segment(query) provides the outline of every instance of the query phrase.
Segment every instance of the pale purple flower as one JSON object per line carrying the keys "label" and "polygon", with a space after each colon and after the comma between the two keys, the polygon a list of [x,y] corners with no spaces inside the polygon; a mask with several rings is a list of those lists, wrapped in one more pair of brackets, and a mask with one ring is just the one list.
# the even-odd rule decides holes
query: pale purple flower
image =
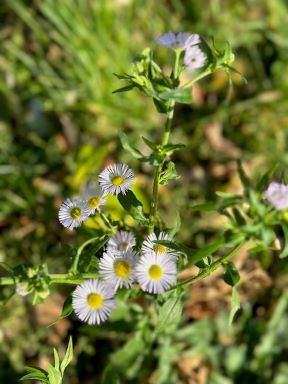
{"label": "pale purple flower", "polygon": [[162,35],[157,38],[156,39],[157,44],[173,49],[184,49],[187,47],[199,44],[200,40],[200,38],[198,34],[191,34],[186,32],[182,32],[176,33],[169,32]]}
{"label": "pale purple flower", "polygon": [[191,46],[187,47],[185,52],[184,59],[184,63],[188,69],[197,69],[203,67],[205,64],[206,56],[202,51],[197,45],[193,45],[195,46]]}
{"label": "pale purple flower", "polygon": [[288,208],[288,185],[286,185],[276,182],[271,182],[268,187],[266,191],[263,194],[264,198],[266,198],[276,209],[280,211],[285,209]]}

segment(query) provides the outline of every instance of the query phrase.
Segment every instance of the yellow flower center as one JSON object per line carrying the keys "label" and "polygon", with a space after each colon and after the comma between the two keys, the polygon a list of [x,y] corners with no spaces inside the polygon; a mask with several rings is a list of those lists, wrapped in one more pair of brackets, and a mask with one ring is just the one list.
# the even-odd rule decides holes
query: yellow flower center
{"label": "yellow flower center", "polygon": [[93,309],[97,309],[101,308],[101,307],[103,303],[103,296],[97,293],[92,293],[88,295],[87,300],[88,305]]}
{"label": "yellow flower center", "polygon": [[76,207],[75,207],[71,209],[70,214],[71,218],[74,220],[76,220],[80,218],[81,216],[81,212],[82,212],[80,208]]}
{"label": "yellow flower center", "polygon": [[160,253],[165,254],[167,252],[167,248],[165,246],[158,244],[157,246],[156,244],[153,248],[153,249],[155,252],[156,253]]}
{"label": "yellow flower center", "polygon": [[162,267],[156,264],[154,264],[149,268],[148,273],[149,275],[152,280],[157,280],[161,278],[163,274],[163,270]]}
{"label": "yellow flower center", "polygon": [[99,198],[95,196],[96,197],[90,197],[88,201],[88,204],[89,208],[93,209],[98,207],[98,206],[100,202],[100,198]]}
{"label": "yellow flower center", "polygon": [[117,276],[121,278],[124,278],[128,276],[130,272],[131,268],[128,262],[124,260],[119,260],[121,261],[117,261],[114,266],[114,271]]}
{"label": "yellow flower center", "polygon": [[115,186],[119,186],[123,184],[124,183],[124,179],[123,177],[118,175],[118,176],[113,177],[112,180],[112,184]]}

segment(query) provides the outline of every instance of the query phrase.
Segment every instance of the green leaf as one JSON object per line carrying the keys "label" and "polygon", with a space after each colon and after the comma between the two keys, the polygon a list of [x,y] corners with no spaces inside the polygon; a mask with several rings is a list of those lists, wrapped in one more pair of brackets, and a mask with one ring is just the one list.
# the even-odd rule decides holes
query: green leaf
{"label": "green leaf", "polygon": [[170,237],[173,238],[179,231],[181,227],[181,217],[179,212],[177,209],[176,216],[176,222],[174,226],[172,227],[174,228],[170,228],[168,232]]}
{"label": "green leaf", "polygon": [[115,371],[111,365],[112,364],[108,364],[105,369],[103,373],[102,384],[120,384],[120,382],[118,376]]}
{"label": "green leaf", "polygon": [[171,160],[168,164],[167,169],[160,174],[159,182],[162,186],[163,185],[167,184],[169,180],[177,179],[180,177],[177,172],[175,168],[175,165]]}
{"label": "green leaf", "polygon": [[264,187],[266,187],[269,181],[272,177],[276,171],[279,166],[279,163],[276,163],[262,176],[256,185],[256,190],[262,192]]}
{"label": "green leaf", "polygon": [[119,131],[119,136],[123,149],[124,149],[128,152],[135,158],[139,160],[140,159],[143,157],[141,153],[133,144],[126,134],[121,131]]}
{"label": "green leaf", "polygon": [[204,203],[195,205],[190,208],[193,211],[206,211],[217,210],[217,203],[210,202],[208,203]]}
{"label": "green leaf", "polygon": [[121,194],[118,195],[118,200],[122,206],[138,223],[145,225],[148,223],[148,219],[146,217],[143,212],[143,207],[141,202],[139,201],[131,190],[130,190],[125,194],[127,195]]}
{"label": "green leaf", "polygon": [[62,382],[62,377],[61,373],[57,370],[49,363],[48,366],[48,372],[49,384],[61,384]]}
{"label": "green leaf", "polygon": [[188,262],[186,266],[187,267],[191,266],[197,263],[207,256],[209,256],[219,249],[222,245],[226,243],[226,240],[223,238],[219,238],[221,239],[218,239],[214,242],[198,250],[195,250],[175,242],[164,240],[158,240],[154,243],[158,243],[183,254],[184,255],[188,258]]}
{"label": "green leaf", "polygon": [[163,92],[159,94],[159,97],[164,100],[172,100],[178,103],[187,104],[191,104],[192,102],[192,87],[187,87],[185,88],[181,88],[173,89]]}
{"label": "green leaf", "polygon": [[233,262],[229,261],[223,265],[225,270],[223,277],[224,281],[229,285],[233,287],[234,286],[239,282],[240,278],[239,272]]}
{"label": "green leaf", "polygon": [[135,88],[135,85],[131,85],[133,84],[129,85],[128,85],[120,88],[112,92],[113,94],[122,92],[126,92],[131,90]]}
{"label": "green leaf", "polygon": [[154,151],[157,151],[158,147],[158,144],[151,141],[143,136],[142,137],[142,138],[145,143],[148,147]]}
{"label": "green leaf", "polygon": [[60,363],[60,361],[58,353],[56,349],[54,347],[53,351],[54,355],[54,366],[57,371],[59,371]]}
{"label": "green leaf", "polygon": [[7,264],[3,262],[0,262],[0,267],[6,271],[13,280],[14,284],[10,286],[2,287],[1,291],[0,300],[0,305],[2,305],[6,304],[11,297],[15,294],[16,290],[16,280],[15,278],[13,269]]}
{"label": "green leaf", "polygon": [[47,374],[45,371],[39,368],[33,367],[25,367],[25,370],[29,373],[20,378],[20,381],[27,380],[39,380],[44,383],[49,384],[49,382]]}
{"label": "green leaf", "polygon": [[284,239],[285,243],[284,248],[283,247],[282,251],[280,255],[280,258],[284,258],[288,256],[288,227],[286,223],[284,225],[284,223],[281,225],[283,230],[284,235]]}
{"label": "green leaf", "polygon": [[244,188],[246,192],[252,188],[252,184],[250,179],[247,176],[242,166],[242,164],[240,160],[238,160],[237,163],[237,167],[240,179]]}
{"label": "green leaf", "polygon": [[162,152],[164,153],[173,152],[179,150],[180,150],[186,147],[186,145],[182,144],[167,144],[162,147]]}
{"label": "green leaf", "polygon": [[176,294],[167,300],[160,308],[158,314],[158,321],[155,329],[155,333],[160,333],[164,331],[169,332],[177,326],[180,321],[182,313],[183,305],[182,307],[181,296],[182,295]]}
{"label": "green leaf", "polygon": [[240,301],[239,296],[237,291],[236,286],[233,286],[232,291],[231,308],[229,316],[229,326],[231,326],[234,318],[237,312],[240,308]]}
{"label": "green leaf", "polygon": [[72,337],[70,336],[67,349],[64,357],[62,362],[61,363],[60,370],[63,376],[65,370],[69,363],[72,361],[73,357],[73,346]]}

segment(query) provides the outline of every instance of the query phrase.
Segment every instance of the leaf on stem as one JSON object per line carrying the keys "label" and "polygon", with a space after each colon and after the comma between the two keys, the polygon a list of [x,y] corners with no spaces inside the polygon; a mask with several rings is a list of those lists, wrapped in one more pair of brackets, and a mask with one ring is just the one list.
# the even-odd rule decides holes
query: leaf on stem
{"label": "leaf on stem", "polygon": [[231,326],[234,318],[237,312],[240,308],[241,307],[240,302],[240,301],[236,286],[233,286],[232,291],[231,304],[231,308],[229,316],[229,326]]}
{"label": "leaf on stem", "polygon": [[192,102],[192,87],[182,87],[184,88],[180,88],[172,89],[168,90],[159,94],[159,97],[164,100],[171,100],[178,103],[185,104],[191,104]]}
{"label": "leaf on stem", "polygon": [[139,160],[142,159],[143,156],[139,150],[134,146],[132,142],[126,134],[121,131],[119,131],[119,136],[123,149],[124,149],[128,152],[135,158]]}
{"label": "leaf on stem", "polygon": [[120,194],[117,196],[118,200],[122,206],[126,211],[128,213],[140,224],[144,225],[148,224],[148,220],[143,211],[143,206],[141,202],[139,201],[131,190],[130,190],[124,195],[125,194]]}

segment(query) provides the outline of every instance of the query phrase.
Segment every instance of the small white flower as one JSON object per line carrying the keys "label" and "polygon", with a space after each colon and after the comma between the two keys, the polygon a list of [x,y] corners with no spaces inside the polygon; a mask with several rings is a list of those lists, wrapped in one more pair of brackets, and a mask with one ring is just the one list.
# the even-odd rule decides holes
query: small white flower
{"label": "small white flower", "polygon": [[128,288],[132,286],[134,279],[134,269],[138,256],[135,251],[129,250],[123,254],[108,252],[104,253],[102,258],[100,259],[99,268],[99,272],[102,277],[113,287],[115,291],[120,288],[124,287]]}
{"label": "small white flower", "polygon": [[286,185],[279,183],[275,182],[271,182],[268,187],[266,191],[262,194],[276,209],[280,211],[285,209],[288,208],[288,185]]}
{"label": "small white flower", "polygon": [[16,284],[16,292],[19,296],[23,296],[23,297],[29,294],[30,292],[31,294],[31,289],[28,288],[28,283],[22,282]]}
{"label": "small white flower", "polygon": [[185,49],[188,43],[189,46],[198,44],[200,42],[200,38],[198,34],[193,34],[180,32],[175,34],[171,32],[162,35],[157,38],[156,39],[157,44],[170,48],[175,49]]}
{"label": "small white flower", "polygon": [[132,170],[125,164],[115,164],[107,167],[100,173],[99,178],[99,184],[106,194],[112,194],[117,195],[120,193],[125,194],[130,188],[134,178],[134,174]]}
{"label": "small white flower", "polygon": [[187,48],[185,52],[184,59],[184,64],[190,69],[195,69],[203,67],[205,65],[206,57],[206,56],[199,47],[194,45],[195,46],[187,47]]}
{"label": "small white flower", "polygon": [[175,261],[171,257],[167,255],[161,255],[152,253],[148,254],[148,253],[142,256],[136,266],[135,271],[136,279],[140,286],[142,290],[151,293],[162,293],[170,288],[173,283],[174,283],[177,270]]}
{"label": "small white flower", "polygon": [[68,228],[72,230],[72,229],[81,225],[81,223],[87,219],[89,215],[89,210],[85,201],[77,199],[73,199],[67,198],[61,205],[58,213],[58,217],[60,222],[63,226]]}
{"label": "small white flower", "polygon": [[105,204],[106,200],[104,192],[101,188],[98,183],[89,183],[85,189],[81,197],[84,201],[86,201],[89,211],[89,215],[94,214],[96,210],[99,210],[99,207]]}
{"label": "small white flower", "polygon": [[176,256],[174,251],[163,245],[155,243],[156,240],[163,240],[172,241],[172,240],[169,236],[169,235],[164,232],[160,232],[158,236],[154,233],[148,235],[147,239],[143,242],[141,249],[141,250],[144,255],[148,253],[148,254],[152,252],[152,253],[162,255],[167,255],[171,257]]}
{"label": "small white flower", "polygon": [[115,306],[115,302],[114,297],[115,294],[113,288],[108,284],[106,282],[95,279],[89,279],[77,286],[75,290],[72,295],[72,306],[75,312],[79,319],[91,325],[94,324],[99,324],[107,320]]}
{"label": "small white flower", "polygon": [[114,236],[110,238],[107,244],[107,251],[116,252],[125,252],[135,246],[136,242],[134,235],[130,232],[124,231],[119,231],[119,232],[114,235]]}

